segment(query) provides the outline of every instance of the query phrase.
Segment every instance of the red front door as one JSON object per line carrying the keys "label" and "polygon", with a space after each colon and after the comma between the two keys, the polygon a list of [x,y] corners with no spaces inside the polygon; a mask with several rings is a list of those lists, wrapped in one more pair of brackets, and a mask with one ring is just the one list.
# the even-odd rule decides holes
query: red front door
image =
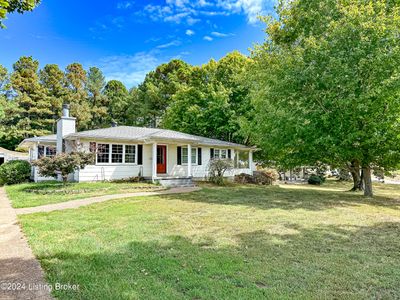
{"label": "red front door", "polygon": [[166,173],[167,167],[166,156],[167,150],[166,146],[161,145],[157,145],[157,173],[164,174]]}

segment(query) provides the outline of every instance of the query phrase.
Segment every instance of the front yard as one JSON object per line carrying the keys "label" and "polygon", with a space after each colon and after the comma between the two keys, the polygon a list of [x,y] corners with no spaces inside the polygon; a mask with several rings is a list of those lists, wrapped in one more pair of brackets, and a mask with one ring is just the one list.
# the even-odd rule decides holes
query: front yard
{"label": "front yard", "polygon": [[64,185],[63,183],[55,181],[47,181],[49,182],[33,183],[27,183],[23,184],[6,186],[6,192],[14,208],[18,208],[31,207],[80,199],[103,195],[149,191],[162,188],[151,184],[140,182],[142,183],[124,183],[106,182],[68,183]]}
{"label": "front yard", "polygon": [[50,283],[80,284],[79,291],[56,291],[53,295],[61,299],[267,299],[285,298],[310,299],[332,298],[363,299],[368,298],[389,299],[398,298],[400,294],[400,186],[388,185],[376,185],[376,199],[368,199],[345,191],[349,185],[331,183],[323,187],[298,186],[264,187],[236,186],[220,188],[207,186],[201,191],[188,194],[147,197],[110,201],[78,209],[20,216],[21,223],[35,254],[39,259]]}

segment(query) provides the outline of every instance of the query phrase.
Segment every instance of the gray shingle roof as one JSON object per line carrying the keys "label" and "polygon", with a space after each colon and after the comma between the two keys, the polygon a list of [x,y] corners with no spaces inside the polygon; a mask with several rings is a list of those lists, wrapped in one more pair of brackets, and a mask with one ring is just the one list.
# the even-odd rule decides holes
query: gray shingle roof
{"label": "gray shingle roof", "polygon": [[54,133],[53,135],[49,135],[36,137],[28,138],[23,141],[24,142],[56,142],[57,138],[57,137]]}
{"label": "gray shingle roof", "polygon": [[173,140],[177,141],[203,145],[248,148],[247,146],[229,142],[183,133],[176,131],[164,129],[124,126],[119,126],[117,127],[113,127],[79,132],[67,135],[66,139],[84,138],[93,139],[120,140],[144,141]]}

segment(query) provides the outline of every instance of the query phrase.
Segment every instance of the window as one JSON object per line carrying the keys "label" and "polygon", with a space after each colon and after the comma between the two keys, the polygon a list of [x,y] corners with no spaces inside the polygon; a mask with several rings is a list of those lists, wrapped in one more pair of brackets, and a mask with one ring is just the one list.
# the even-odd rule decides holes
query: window
{"label": "window", "polygon": [[96,144],[95,142],[91,142],[89,147],[91,152],[97,151],[97,163],[109,163],[120,164],[124,163],[129,164],[136,164],[136,155],[137,151],[136,149],[137,145],[110,144],[97,144],[97,150],[93,148],[95,148]]}
{"label": "window", "polygon": [[197,148],[191,148],[191,160],[192,164],[197,164]]}
{"label": "window", "polygon": [[232,150],[224,149],[213,149],[213,152],[211,152],[212,158],[217,159],[226,159],[230,158],[230,151]]}
{"label": "window", "polygon": [[38,145],[38,159],[42,158],[43,157],[52,157],[56,155],[56,147],[52,146],[50,146]]}
{"label": "window", "polygon": [[123,161],[123,145],[118,145],[114,144],[112,145],[112,149],[111,162],[114,163],[122,163]]}
{"label": "window", "polygon": [[125,163],[135,163],[136,151],[136,145],[125,145]]}
{"label": "window", "polygon": [[[182,147],[182,163],[184,164],[188,164],[188,148],[186,147]],[[197,164],[197,148],[191,148],[191,163],[193,164]]]}
{"label": "window", "polygon": [[97,151],[97,163],[109,163],[109,157],[110,149],[109,144],[98,144]]}
{"label": "window", "polygon": [[56,147],[50,146],[46,146],[46,157],[54,157],[56,154]]}
{"label": "window", "polygon": [[247,151],[235,151],[235,165],[234,163],[235,168],[249,168],[249,152]]}
{"label": "window", "polygon": [[38,148],[38,157],[39,159],[45,156],[45,147],[41,145],[39,145]]}
{"label": "window", "polygon": [[183,164],[187,164],[188,162],[188,149],[187,147],[183,147],[182,150],[182,162]]}
{"label": "window", "polygon": [[227,157],[227,150],[223,149],[225,150],[220,150],[220,158],[222,159],[226,159]]}

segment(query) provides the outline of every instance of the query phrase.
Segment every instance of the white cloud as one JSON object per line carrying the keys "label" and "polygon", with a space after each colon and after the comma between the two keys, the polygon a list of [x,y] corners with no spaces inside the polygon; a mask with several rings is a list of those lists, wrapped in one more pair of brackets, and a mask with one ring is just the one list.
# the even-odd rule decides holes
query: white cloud
{"label": "white cloud", "polygon": [[195,32],[193,30],[187,29],[185,33],[186,35],[191,36],[195,34]]}
{"label": "white cloud", "polygon": [[256,23],[258,16],[272,12],[273,7],[277,0],[197,0],[193,1],[185,0],[165,0],[165,4],[159,5],[148,4],[142,10],[137,12],[137,16],[146,17],[153,21],[160,21],[178,23],[176,24],[185,23],[192,25],[200,21],[200,16],[211,17],[220,15],[224,16],[228,16],[232,14],[245,14],[249,23]]}
{"label": "white cloud", "polygon": [[129,88],[135,86],[143,81],[147,73],[155,69],[158,65],[162,63],[157,57],[155,51],[151,52],[141,52],[131,55],[120,55],[104,57],[94,63],[86,64],[91,66],[95,65],[100,68],[103,72],[105,76],[107,81],[112,79],[121,81]]}
{"label": "white cloud", "polygon": [[159,45],[155,48],[162,49],[168,48],[173,46],[177,46],[181,45],[181,41],[177,40],[175,40],[168,43]]}
{"label": "white cloud", "polygon": [[221,38],[231,36],[235,34],[229,33],[229,34],[213,31],[215,32],[211,32],[211,34],[212,36]]}
{"label": "white cloud", "polygon": [[258,19],[256,18],[260,15],[264,15],[271,12],[273,8],[276,3],[276,0],[219,0],[217,5],[228,11],[232,13],[240,13],[242,12],[246,14],[249,23],[256,23]]}
{"label": "white cloud", "polygon": [[127,9],[133,6],[134,2],[135,1],[125,1],[121,2],[118,2],[117,5],[117,9]]}
{"label": "white cloud", "polygon": [[209,36],[204,36],[203,39],[207,41],[213,41],[213,38]]}

